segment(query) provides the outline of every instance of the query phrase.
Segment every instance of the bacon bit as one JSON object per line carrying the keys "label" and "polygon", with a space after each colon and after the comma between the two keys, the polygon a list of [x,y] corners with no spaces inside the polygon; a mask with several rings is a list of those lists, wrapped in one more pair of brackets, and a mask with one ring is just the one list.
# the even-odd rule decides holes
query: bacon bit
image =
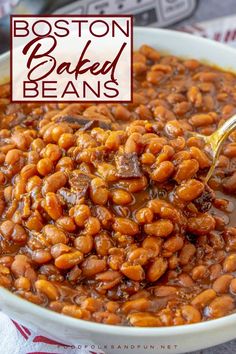
{"label": "bacon bit", "polygon": [[116,157],[115,160],[117,171],[117,176],[123,178],[130,178],[141,177],[142,175],[140,168],[138,157],[136,152],[132,152],[134,153],[129,153],[122,155]]}

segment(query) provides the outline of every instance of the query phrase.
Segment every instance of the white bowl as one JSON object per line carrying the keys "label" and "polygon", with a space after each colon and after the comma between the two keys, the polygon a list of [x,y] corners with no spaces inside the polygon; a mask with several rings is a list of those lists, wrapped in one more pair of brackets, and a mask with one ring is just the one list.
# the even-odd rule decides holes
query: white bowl
{"label": "white bowl", "polygon": [[[236,313],[222,318],[201,323],[174,327],[152,328],[137,328],[107,325],[94,323],[67,317],[40,307],[24,300],[12,294],[6,289],[0,288],[0,306],[4,312],[24,324],[28,324],[32,329],[37,327],[54,337],[66,343],[77,344],[87,344],[95,343],[108,354],[113,354],[124,353],[128,354],[161,353],[180,353],[189,352],[209,347],[236,338]],[[228,70],[232,70],[236,71],[236,50],[221,44],[205,39],[192,36],[188,34],[172,31],[159,29],[141,28],[135,28],[134,35],[134,40],[135,48],[145,43],[150,45],[161,51],[184,57],[194,58],[207,61]],[[9,71],[9,53],[0,56],[0,78],[6,78]]]}

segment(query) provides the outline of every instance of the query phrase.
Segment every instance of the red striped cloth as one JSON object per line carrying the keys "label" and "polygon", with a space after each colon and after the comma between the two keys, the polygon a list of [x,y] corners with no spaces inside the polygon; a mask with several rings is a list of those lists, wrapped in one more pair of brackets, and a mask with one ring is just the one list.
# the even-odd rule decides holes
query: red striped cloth
{"label": "red striped cloth", "polygon": [[39,330],[29,328],[15,320],[11,320],[6,314],[0,312],[0,353],[9,354],[104,354],[104,352],[96,345],[86,345],[79,343],[75,345],[71,345],[62,341],[58,341],[52,338],[47,334]]}

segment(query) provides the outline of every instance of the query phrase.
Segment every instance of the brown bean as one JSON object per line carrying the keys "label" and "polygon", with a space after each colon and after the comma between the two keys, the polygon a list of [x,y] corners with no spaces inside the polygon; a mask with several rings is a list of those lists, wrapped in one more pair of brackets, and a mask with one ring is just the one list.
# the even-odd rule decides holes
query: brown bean
{"label": "brown bean", "polygon": [[225,274],[216,279],[213,284],[212,287],[216,292],[220,294],[227,293],[232,279],[233,279],[233,276],[229,275],[230,274]]}
{"label": "brown bean", "polygon": [[187,180],[193,178],[198,171],[199,167],[199,164],[197,160],[193,159],[189,160],[184,160],[180,163],[178,167],[175,175],[174,178],[177,182],[177,183],[181,183],[182,181]]}
{"label": "brown bean", "polygon": [[213,318],[218,318],[226,315],[230,313],[235,307],[234,301],[233,298],[228,295],[223,295],[223,296],[215,298],[208,306],[206,310],[206,313],[208,317]]}
{"label": "brown bean", "polygon": [[53,171],[53,163],[51,159],[47,158],[42,158],[44,159],[39,160],[37,164],[37,171],[43,176],[45,176],[49,174]]}
{"label": "brown bean", "polygon": [[174,170],[174,166],[172,162],[168,161],[164,161],[160,163],[152,173],[151,176],[151,178],[155,181],[160,183],[166,181],[172,174]]}
{"label": "brown bean", "polygon": [[112,226],[114,231],[116,232],[120,232],[122,234],[126,235],[135,236],[139,231],[138,225],[133,221],[129,219],[126,218],[116,217]]}
{"label": "brown bean", "polygon": [[59,299],[59,293],[56,287],[50,282],[46,280],[40,279],[42,280],[37,280],[35,283],[35,287],[37,291],[44,294],[51,300],[55,300]]}
{"label": "brown bean", "polygon": [[73,214],[75,221],[78,226],[82,227],[84,226],[86,221],[90,216],[91,214],[90,209],[87,205],[83,204],[79,205],[78,205],[74,208],[74,212]]}
{"label": "brown bean", "polygon": [[145,238],[142,244],[142,247],[147,250],[150,256],[151,257],[155,257],[159,255],[161,249],[162,239],[160,238],[149,236]]}
{"label": "brown bean", "polygon": [[127,301],[122,305],[122,311],[126,314],[130,313],[131,312],[147,311],[148,310],[150,305],[150,301],[148,299],[144,298],[140,298],[135,300]]}
{"label": "brown bean", "polygon": [[231,254],[225,258],[224,262],[223,263],[223,270],[226,272],[234,272],[236,269],[236,253],[233,253]]}
{"label": "brown bean", "polygon": [[62,269],[69,269],[78,264],[82,262],[83,258],[83,254],[79,251],[76,251],[67,253],[61,255],[55,259],[55,264],[57,268]]}
{"label": "brown bean", "polygon": [[162,219],[160,220],[159,220],[149,224],[147,224],[144,226],[144,230],[146,234],[151,235],[158,237],[166,237],[171,234],[174,228],[174,227],[173,223],[169,220]]}
{"label": "brown bean", "polygon": [[154,282],[160,278],[165,272],[167,268],[167,263],[166,259],[160,257],[156,259],[155,260],[149,267],[147,271],[147,277],[148,281],[153,282]]}
{"label": "brown bean", "polygon": [[124,275],[130,279],[134,280],[135,281],[140,281],[144,279],[145,278],[145,274],[143,269],[141,265],[140,264],[136,265],[131,265],[131,264],[127,262],[122,264],[120,270]]}
{"label": "brown bean", "polygon": [[67,179],[66,175],[63,172],[59,171],[45,178],[43,184],[43,188],[42,190],[44,194],[46,194],[50,192],[54,192],[54,193],[59,189],[65,186]]}
{"label": "brown bean", "polygon": [[142,208],[137,211],[135,216],[138,223],[141,224],[151,223],[153,219],[154,216],[152,210],[148,208]]}
{"label": "brown bean", "polygon": [[211,166],[211,162],[210,160],[204,152],[197,147],[193,146],[191,147],[190,148],[190,152],[192,157],[197,160],[201,169],[207,168]]}
{"label": "brown bean", "polygon": [[196,252],[196,248],[193,244],[189,243],[190,244],[185,244],[180,253],[180,262],[183,266],[184,265],[188,264],[195,254]]}
{"label": "brown bean", "polygon": [[55,226],[49,224],[45,226],[44,227],[42,231],[49,243],[53,245],[53,244],[62,243],[66,244],[67,242],[67,238],[64,232]]}
{"label": "brown bean", "polygon": [[57,220],[58,219],[62,216],[62,207],[59,199],[55,193],[50,192],[46,194],[45,199],[42,203],[42,206],[48,214],[53,220]]}
{"label": "brown bean", "polygon": [[188,230],[193,233],[197,235],[202,235],[214,230],[216,225],[215,219],[209,214],[207,213],[203,214],[201,214],[201,215],[197,217],[193,217],[188,219]]}
{"label": "brown bean", "polygon": [[188,323],[196,323],[201,321],[201,314],[197,309],[190,305],[185,305],[181,307],[181,311],[182,315],[187,322]]}
{"label": "brown bean", "polygon": [[214,121],[214,117],[212,115],[208,114],[196,114],[191,117],[190,122],[196,127],[208,125],[212,124]]}
{"label": "brown bean", "polygon": [[163,249],[164,249],[172,253],[174,253],[178,251],[183,248],[184,243],[183,238],[181,236],[175,235],[170,237],[169,237],[167,241],[165,241],[163,245]]}
{"label": "brown bean", "polygon": [[103,259],[98,259],[94,257],[89,257],[85,259],[81,266],[83,276],[87,277],[91,277],[105,270],[106,268],[106,261]]}
{"label": "brown bean", "polygon": [[137,313],[135,313],[128,315],[128,320],[129,320],[131,325],[139,327],[157,327],[162,326],[161,320],[156,316],[152,315],[151,313],[139,312]]}
{"label": "brown bean", "polygon": [[138,264],[143,265],[147,263],[148,259],[148,252],[145,248],[139,247],[135,249],[128,254],[128,261],[133,264]]}
{"label": "brown bean", "polygon": [[113,203],[120,205],[126,205],[132,202],[132,197],[130,193],[122,189],[115,189],[111,191],[111,195],[112,197]]}
{"label": "brown bean", "polygon": [[199,266],[195,266],[192,270],[192,279],[195,280],[200,280],[206,278],[206,277],[208,274],[209,273],[206,266],[202,265],[197,265]]}
{"label": "brown bean", "polygon": [[177,292],[177,288],[172,286],[168,286],[160,285],[161,286],[157,286],[154,288],[154,292],[155,296],[160,297],[172,296],[176,294]]}
{"label": "brown bean", "polygon": [[208,289],[206,290],[205,290],[199,294],[192,300],[191,304],[196,307],[200,309],[202,309],[209,304],[212,300],[216,298],[216,292],[212,289]]}
{"label": "brown bean", "polygon": [[230,283],[230,291],[234,296],[236,293],[236,278],[233,278],[231,282]]}
{"label": "brown bean", "polygon": [[178,187],[176,192],[179,197],[180,198],[185,201],[191,201],[196,198],[202,193],[204,189],[204,185],[203,183],[199,181],[194,179],[191,179],[184,183],[183,183]]}

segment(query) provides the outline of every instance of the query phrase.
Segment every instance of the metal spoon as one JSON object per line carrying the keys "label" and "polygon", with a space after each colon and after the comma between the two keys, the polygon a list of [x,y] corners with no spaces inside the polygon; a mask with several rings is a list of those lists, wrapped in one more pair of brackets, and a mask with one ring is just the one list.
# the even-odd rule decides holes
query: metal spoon
{"label": "metal spoon", "polygon": [[232,131],[236,129],[236,114],[230,118],[220,127],[213,133],[211,135],[207,136],[193,132],[190,132],[190,135],[200,138],[204,140],[205,144],[210,146],[212,155],[212,164],[205,178],[205,183],[207,183],[210,178],[211,177],[216,165],[217,160],[219,156],[222,145],[224,141],[225,141]]}

